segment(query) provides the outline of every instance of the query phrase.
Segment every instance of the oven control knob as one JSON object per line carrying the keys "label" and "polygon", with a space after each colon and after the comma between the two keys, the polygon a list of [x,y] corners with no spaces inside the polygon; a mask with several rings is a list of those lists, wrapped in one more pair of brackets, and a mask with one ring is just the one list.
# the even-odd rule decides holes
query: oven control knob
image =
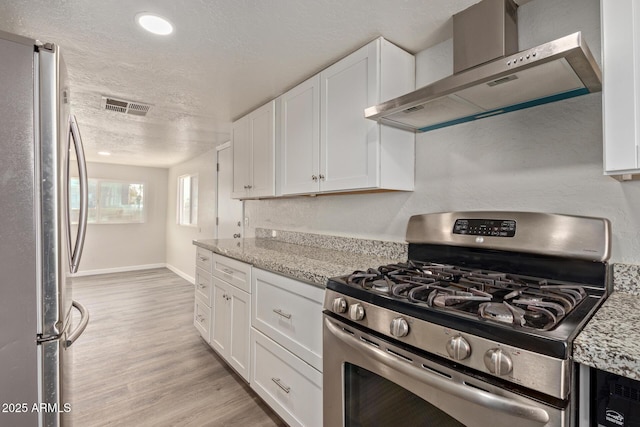
{"label": "oven control knob", "polygon": [[365,311],[362,305],[358,303],[356,303],[349,306],[349,316],[351,320],[358,321],[362,320],[365,316]]}
{"label": "oven control knob", "polygon": [[498,348],[494,348],[487,351],[484,356],[484,361],[485,365],[489,371],[493,374],[500,375],[504,375],[508,374],[512,371],[513,365],[511,358],[502,349]]}
{"label": "oven control knob", "polygon": [[399,338],[408,335],[409,331],[409,326],[406,320],[400,317],[393,319],[390,325],[390,331],[391,335]]}
{"label": "oven control knob", "polygon": [[466,339],[459,335],[449,338],[446,347],[447,352],[452,359],[457,360],[463,360],[469,357],[471,353],[471,349],[470,345]]}
{"label": "oven control knob", "polygon": [[344,298],[340,297],[338,297],[333,300],[332,307],[332,311],[338,314],[345,313],[346,313],[347,309],[347,302]]}

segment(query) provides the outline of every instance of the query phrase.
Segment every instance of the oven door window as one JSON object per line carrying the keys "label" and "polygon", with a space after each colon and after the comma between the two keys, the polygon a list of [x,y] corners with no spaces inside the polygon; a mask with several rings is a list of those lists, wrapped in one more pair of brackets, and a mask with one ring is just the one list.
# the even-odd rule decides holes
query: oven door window
{"label": "oven door window", "polygon": [[346,362],[344,366],[345,390],[345,427],[378,426],[427,426],[450,427],[466,427],[444,412],[412,393],[392,382],[380,376],[365,369]]}

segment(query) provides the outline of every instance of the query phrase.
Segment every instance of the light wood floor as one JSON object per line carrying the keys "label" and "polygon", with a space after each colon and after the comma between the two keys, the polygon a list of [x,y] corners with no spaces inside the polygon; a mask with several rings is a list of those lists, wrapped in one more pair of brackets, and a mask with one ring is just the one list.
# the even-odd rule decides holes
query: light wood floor
{"label": "light wood floor", "polygon": [[72,418],[74,427],[125,426],[287,426],[264,403],[213,351],[201,338],[192,323],[194,296],[193,286],[167,269],[156,269],[129,273],[121,273],[79,278],[74,281],[73,298],[85,305],[90,312],[90,324],[74,345],[72,385],[73,395]]}

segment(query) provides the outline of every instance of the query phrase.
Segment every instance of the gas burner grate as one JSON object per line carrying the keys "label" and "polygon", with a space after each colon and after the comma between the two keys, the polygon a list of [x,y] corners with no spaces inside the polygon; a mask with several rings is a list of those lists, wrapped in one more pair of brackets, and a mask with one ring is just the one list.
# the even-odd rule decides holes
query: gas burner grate
{"label": "gas burner grate", "polygon": [[364,271],[356,271],[345,279],[347,284],[411,304],[421,305],[466,315],[472,315],[485,320],[515,327],[549,331],[559,324],[587,295],[582,286],[555,283],[542,279],[484,270],[462,268],[452,265],[413,261],[407,263],[386,265]]}

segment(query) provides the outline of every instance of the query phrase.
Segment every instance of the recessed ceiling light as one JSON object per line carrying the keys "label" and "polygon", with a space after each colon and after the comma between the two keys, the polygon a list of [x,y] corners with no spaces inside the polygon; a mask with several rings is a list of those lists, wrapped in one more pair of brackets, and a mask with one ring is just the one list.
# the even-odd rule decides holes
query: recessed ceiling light
{"label": "recessed ceiling light", "polygon": [[156,15],[148,13],[140,13],[136,15],[136,21],[141,27],[150,32],[154,34],[161,35],[167,35],[173,32],[173,27],[171,23],[166,19]]}
{"label": "recessed ceiling light", "polygon": [[104,151],[99,151],[97,154],[101,156],[110,156],[111,154],[110,152]]}

